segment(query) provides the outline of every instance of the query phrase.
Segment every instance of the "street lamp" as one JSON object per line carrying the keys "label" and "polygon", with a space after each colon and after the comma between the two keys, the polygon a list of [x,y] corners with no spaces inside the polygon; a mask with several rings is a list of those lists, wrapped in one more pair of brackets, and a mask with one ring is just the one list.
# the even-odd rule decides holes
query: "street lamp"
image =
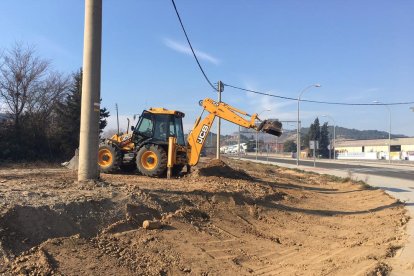
{"label": "street lamp", "polygon": [[336,135],[335,131],[336,125],[335,121],[331,116],[327,115],[322,115],[322,117],[326,117],[330,118],[333,122],[334,123],[333,128],[334,128],[333,133],[333,141],[334,157],[334,161],[336,158],[335,149]]}
{"label": "street lamp", "polygon": [[[258,132],[256,129],[256,160],[258,160]],[[257,118],[258,116],[264,112],[268,111],[272,111],[269,109],[265,109],[267,110],[264,110],[259,113],[258,114]]]}
{"label": "street lamp", "polygon": [[304,92],[313,87],[321,87],[321,85],[319,84],[314,84],[304,88],[300,93],[298,97],[297,104],[297,152],[296,165],[299,166],[300,147],[300,104],[301,96],[302,96]]}
{"label": "street lamp", "polygon": [[391,163],[391,111],[389,107],[387,107],[389,106],[378,101],[373,101],[373,103],[378,104],[384,105],[387,109],[389,113],[389,132],[388,151],[389,159],[389,163]]}

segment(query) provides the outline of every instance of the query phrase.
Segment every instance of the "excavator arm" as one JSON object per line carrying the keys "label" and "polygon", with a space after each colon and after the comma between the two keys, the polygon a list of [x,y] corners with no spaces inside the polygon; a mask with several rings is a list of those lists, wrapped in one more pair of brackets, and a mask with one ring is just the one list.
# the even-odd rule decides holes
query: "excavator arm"
{"label": "excavator arm", "polygon": [[[198,163],[201,151],[215,118],[218,117],[245,128],[253,129],[274,135],[279,136],[282,134],[282,124],[276,120],[273,121],[267,120],[262,121],[259,119],[257,114],[250,115],[243,111],[222,102],[216,102],[211,99],[207,98],[200,102],[200,104],[203,108],[203,112],[206,111],[210,113],[201,121],[202,115],[198,117],[191,132],[190,133],[187,139],[188,145],[188,164],[192,166],[196,165]],[[257,120],[261,121],[260,125],[255,124],[256,119]],[[249,119],[243,118],[247,116],[251,118]]]}

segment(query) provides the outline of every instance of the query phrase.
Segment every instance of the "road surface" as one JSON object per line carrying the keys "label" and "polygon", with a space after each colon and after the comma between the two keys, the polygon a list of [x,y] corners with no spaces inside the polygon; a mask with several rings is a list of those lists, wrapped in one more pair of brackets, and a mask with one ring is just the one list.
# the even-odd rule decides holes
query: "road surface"
{"label": "road surface", "polygon": [[[395,164],[390,167],[388,164],[382,163],[375,164],[371,163],[367,165],[354,164],[346,163],[342,161],[325,160],[321,161],[316,160],[316,167],[319,168],[350,171],[353,173],[358,173],[362,174],[380,176],[409,180],[414,180],[414,167],[404,166],[399,165]],[[257,160],[264,161],[274,162],[287,164],[296,165],[296,159],[291,159],[271,157],[262,156],[258,156]],[[300,167],[314,167],[314,160],[300,160],[299,163]],[[256,160],[255,156],[246,155],[242,157],[246,159]]]}

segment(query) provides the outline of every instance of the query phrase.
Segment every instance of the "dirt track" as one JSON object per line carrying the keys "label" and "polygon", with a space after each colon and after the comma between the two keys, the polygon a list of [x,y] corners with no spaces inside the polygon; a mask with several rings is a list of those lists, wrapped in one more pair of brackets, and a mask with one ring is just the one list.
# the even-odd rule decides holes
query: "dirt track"
{"label": "dirt track", "polygon": [[[80,184],[75,181],[77,174],[61,168],[27,169],[0,169],[0,274],[117,275],[356,275],[385,275],[392,268],[387,265],[388,260],[405,240],[403,229],[408,219],[401,204],[380,190],[369,189],[363,185],[328,177],[270,166],[227,160],[229,167],[215,161],[181,179],[156,179],[135,175],[101,175],[103,181]],[[142,222],[148,219],[162,220],[163,228],[155,230],[142,229]]]}

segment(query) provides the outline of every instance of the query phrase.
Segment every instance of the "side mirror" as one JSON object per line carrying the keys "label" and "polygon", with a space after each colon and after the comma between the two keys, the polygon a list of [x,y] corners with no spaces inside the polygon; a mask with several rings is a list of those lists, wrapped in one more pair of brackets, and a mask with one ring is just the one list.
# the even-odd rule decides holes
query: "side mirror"
{"label": "side mirror", "polygon": [[131,126],[131,131],[134,131],[135,127],[133,126]]}

